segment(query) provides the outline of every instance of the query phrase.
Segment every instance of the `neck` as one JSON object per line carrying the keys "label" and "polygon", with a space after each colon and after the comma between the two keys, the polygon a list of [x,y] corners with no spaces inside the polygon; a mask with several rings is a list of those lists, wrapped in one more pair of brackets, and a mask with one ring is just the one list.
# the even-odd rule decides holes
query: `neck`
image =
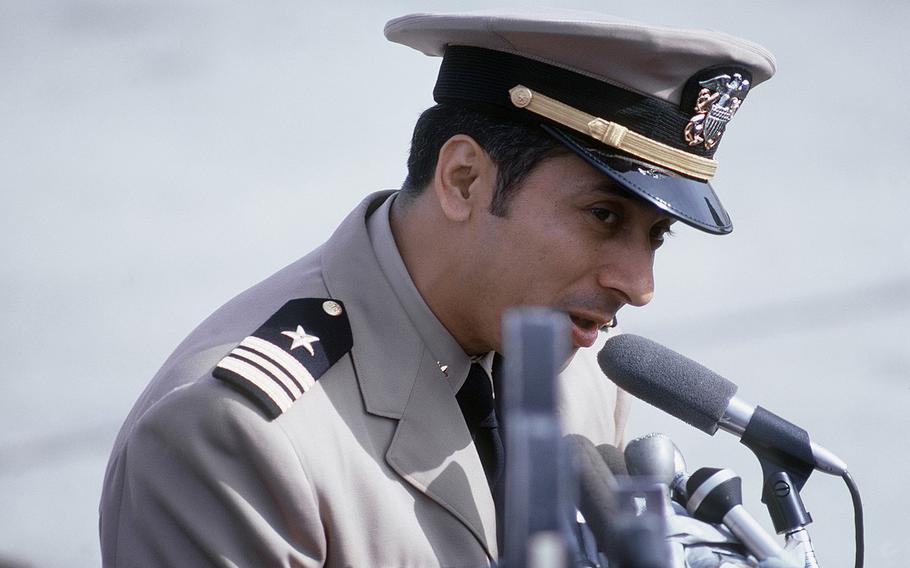
{"label": "neck", "polygon": [[396,245],[407,270],[418,291],[433,313],[469,356],[489,352],[493,348],[475,334],[478,327],[472,323],[472,309],[476,304],[476,295],[472,287],[471,264],[457,245],[461,236],[452,222],[447,219],[435,201],[423,195],[404,205],[398,198],[392,205],[390,223]]}

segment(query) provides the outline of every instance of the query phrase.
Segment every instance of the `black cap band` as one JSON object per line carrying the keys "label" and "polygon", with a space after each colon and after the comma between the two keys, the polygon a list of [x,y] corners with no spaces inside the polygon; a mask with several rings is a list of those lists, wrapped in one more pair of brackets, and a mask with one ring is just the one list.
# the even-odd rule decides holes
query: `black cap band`
{"label": "black cap band", "polygon": [[683,132],[692,114],[664,100],[639,94],[594,78],[521,56],[482,48],[452,45],[446,49],[433,94],[437,102],[467,102],[484,104],[508,111],[519,120],[532,120],[539,123],[546,120],[515,108],[509,97],[509,89],[520,84],[595,116],[618,123],[646,137],[691,154],[711,158],[718,147],[691,146],[685,142]]}

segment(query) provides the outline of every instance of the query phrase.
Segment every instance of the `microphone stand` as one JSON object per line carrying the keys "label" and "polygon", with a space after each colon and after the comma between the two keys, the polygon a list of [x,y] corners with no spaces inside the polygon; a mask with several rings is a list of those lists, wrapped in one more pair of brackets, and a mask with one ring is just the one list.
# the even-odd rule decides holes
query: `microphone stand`
{"label": "microphone stand", "polygon": [[762,501],[766,504],[777,534],[785,534],[785,550],[792,551],[801,549],[805,568],[818,568],[819,566],[813,545],[806,526],[813,521],[811,516],[806,510],[799,493],[799,489],[794,483],[789,473],[781,470],[768,475],[763,461],[763,469],[766,475],[763,490]]}

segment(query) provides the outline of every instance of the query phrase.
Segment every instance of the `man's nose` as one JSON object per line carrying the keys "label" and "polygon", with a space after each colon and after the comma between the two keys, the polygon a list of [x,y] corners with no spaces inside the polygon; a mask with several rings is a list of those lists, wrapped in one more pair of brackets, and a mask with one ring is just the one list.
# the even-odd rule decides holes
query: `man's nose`
{"label": "man's nose", "polygon": [[649,243],[647,247],[638,246],[625,249],[624,253],[618,256],[614,254],[609,262],[604,265],[599,274],[599,284],[605,288],[609,288],[620,294],[624,302],[630,305],[640,307],[649,303],[654,296],[654,281],[653,270],[654,252]]}

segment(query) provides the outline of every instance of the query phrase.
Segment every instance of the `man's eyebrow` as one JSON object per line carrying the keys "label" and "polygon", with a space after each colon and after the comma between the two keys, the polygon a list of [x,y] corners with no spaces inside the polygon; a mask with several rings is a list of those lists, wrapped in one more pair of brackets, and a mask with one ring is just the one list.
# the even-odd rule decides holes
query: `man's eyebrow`
{"label": "man's eyebrow", "polygon": [[619,197],[636,200],[637,196],[624,188],[616,182],[612,180],[601,180],[590,186],[590,189],[596,191]]}
{"label": "man's eyebrow", "polygon": [[612,180],[600,180],[590,186],[590,189],[607,195],[629,201],[642,206],[653,208],[661,213],[664,218],[669,221],[670,226],[678,220],[670,214],[639,196],[626,189],[617,182]]}

